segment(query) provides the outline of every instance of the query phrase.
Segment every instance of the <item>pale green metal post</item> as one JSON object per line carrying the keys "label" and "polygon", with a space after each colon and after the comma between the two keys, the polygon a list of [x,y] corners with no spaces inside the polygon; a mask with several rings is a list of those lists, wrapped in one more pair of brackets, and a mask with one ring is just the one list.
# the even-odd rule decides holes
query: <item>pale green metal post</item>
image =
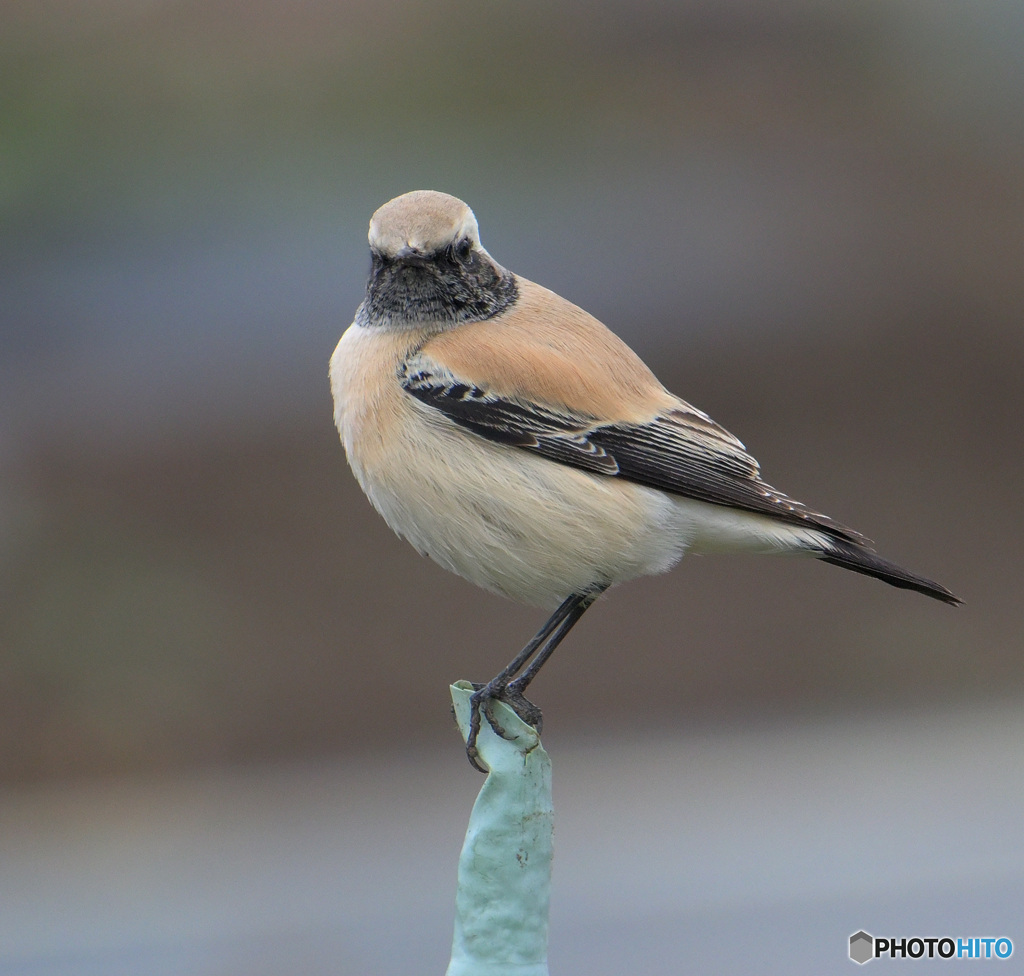
{"label": "pale green metal post", "polygon": [[[550,762],[536,731],[502,703],[494,702],[493,718],[508,738],[498,736],[484,719],[477,742],[480,759],[489,771],[472,811],[459,863],[452,956],[446,976],[548,976],[547,955],[553,824]],[[462,680],[450,686],[456,717],[464,738],[468,735],[472,686]]]}

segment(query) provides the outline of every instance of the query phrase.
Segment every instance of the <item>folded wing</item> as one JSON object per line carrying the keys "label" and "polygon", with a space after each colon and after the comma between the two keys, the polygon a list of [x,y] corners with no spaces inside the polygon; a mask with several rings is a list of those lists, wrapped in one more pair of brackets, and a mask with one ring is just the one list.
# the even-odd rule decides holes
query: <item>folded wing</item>
{"label": "folded wing", "polygon": [[480,437],[526,450],[546,458],[600,475],[615,477],[701,501],[738,508],[795,525],[818,528],[837,539],[864,546],[864,537],[782,494],[760,479],[758,464],[738,440],[700,411],[681,401],[643,422],[616,423],[572,410],[491,391],[458,376],[421,352],[402,365],[399,379],[408,394]]}

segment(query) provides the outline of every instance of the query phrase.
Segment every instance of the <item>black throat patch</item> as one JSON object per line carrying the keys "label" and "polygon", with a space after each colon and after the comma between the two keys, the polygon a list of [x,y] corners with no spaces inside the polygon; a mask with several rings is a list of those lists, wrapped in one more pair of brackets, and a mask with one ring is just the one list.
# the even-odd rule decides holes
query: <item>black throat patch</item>
{"label": "black throat patch", "polygon": [[366,327],[417,325],[428,321],[449,325],[491,318],[512,305],[518,297],[518,289],[514,275],[497,267],[474,252],[464,256],[449,248],[435,256],[392,259],[374,253],[364,301],[356,313],[356,324]]}

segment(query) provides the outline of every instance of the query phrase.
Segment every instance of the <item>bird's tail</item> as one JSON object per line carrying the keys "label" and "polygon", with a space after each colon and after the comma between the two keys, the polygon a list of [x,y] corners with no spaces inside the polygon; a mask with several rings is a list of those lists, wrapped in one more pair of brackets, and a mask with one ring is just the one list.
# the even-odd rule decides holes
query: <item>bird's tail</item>
{"label": "bird's tail", "polygon": [[832,537],[822,549],[818,557],[823,561],[882,580],[892,586],[914,590],[951,605],[960,605],[963,601],[941,585],[926,578],[913,574],[882,558],[870,550],[850,542]]}

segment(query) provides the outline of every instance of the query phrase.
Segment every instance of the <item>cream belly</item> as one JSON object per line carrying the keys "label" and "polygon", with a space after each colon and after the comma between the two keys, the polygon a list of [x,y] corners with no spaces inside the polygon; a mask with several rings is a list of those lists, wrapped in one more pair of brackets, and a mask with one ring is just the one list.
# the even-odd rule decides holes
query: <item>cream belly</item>
{"label": "cream belly", "polygon": [[552,608],[568,595],[670,569],[687,549],[773,552],[800,548],[812,533],[738,511],[674,496],[615,478],[591,474],[473,435],[402,391],[396,369],[423,339],[422,335],[352,326],[346,331],[332,357],[331,376],[336,420],[353,472],[367,496],[392,529],[445,568],[482,587],[521,602]]}

